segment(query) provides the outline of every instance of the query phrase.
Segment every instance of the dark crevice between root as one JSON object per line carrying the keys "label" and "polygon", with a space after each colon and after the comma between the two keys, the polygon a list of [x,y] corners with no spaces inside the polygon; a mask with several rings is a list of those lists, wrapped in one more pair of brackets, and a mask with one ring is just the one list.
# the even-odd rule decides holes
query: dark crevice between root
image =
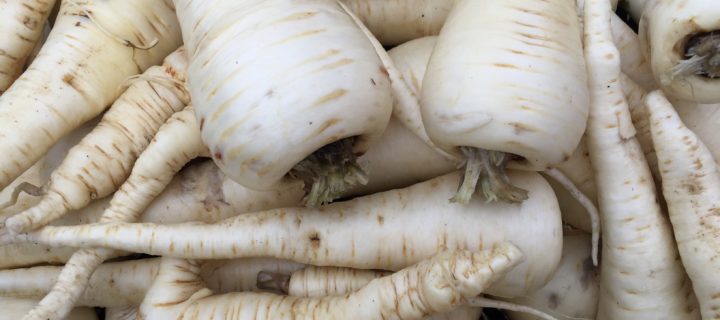
{"label": "dark crevice between root", "polygon": [[686,59],[680,61],[673,69],[672,74],[672,78],[680,77],[680,78],[692,75],[697,75],[712,79],[720,78],[720,31],[713,31],[711,32],[697,34],[689,38],[685,44],[684,51]]}
{"label": "dark crevice between root", "polygon": [[346,138],[327,145],[312,154],[300,162],[290,171],[289,175],[294,178],[301,179],[305,184],[306,196],[303,201],[307,207],[314,207],[329,203],[340,197],[349,189],[359,184],[364,185],[369,180],[366,173],[357,162],[357,158],[352,149],[355,138]]}
{"label": "dark crevice between root", "polygon": [[484,199],[489,202],[494,201],[502,201],[510,203],[520,203],[528,198],[528,192],[511,184],[509,179],[505,171],[505,166],[511,157],[507,153],[496,151],[490,151],[482,149],[470,147],[461,147],[460,149],[466,158],[465,175],[461,184],[451,201],[464,204],[468,203],[478,188],[478,183]]}
{"label": "dark crevice between root", "polygon": [[289,289],[290,275],[272,272],[264,271],[260,271],[257,276],[256,283],[257,288],[261,290],[270,291],[287,295],[289,293]]}

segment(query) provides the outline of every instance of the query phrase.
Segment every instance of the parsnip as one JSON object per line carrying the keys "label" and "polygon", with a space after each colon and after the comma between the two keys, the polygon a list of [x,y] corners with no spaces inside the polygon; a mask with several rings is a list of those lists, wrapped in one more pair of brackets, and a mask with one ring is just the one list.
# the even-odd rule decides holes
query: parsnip
{"label": "parsnip", "polygon": [[613,40],[620,54],[621,68],[622,72],[631,78],[645,90],[655,90],[658,86],[652,73],[648,59],[644,54],[640,43],[639,36],[624,22],[614,13],[611,17],[611,23]]}
{"label": "parsnip", "polygon": [[22,232],[40,227],[72,210],[77,210],[89,204],[91,200],[104,197],[117,190],[129,174],[137,157],[150,143],[152,138],[164,122],[174,113],[182,109],[189,101],[189,96],[184,88],[185,72],[187,61],[184,50],[180,49],[166,58],[162,66],[152,67],[130,86],[111,107],[94,130],[73,147],[60,166],[54,171],[46,188],[46,193],[38,205],[9,219],[6,224],[12,232]]}
{"label": "parsnip", "polygon": [[[0,297],[0,309],[3,310],[0,314],[0,320],[15,320],[20,318],[31,308],[35,305],[36,301],[34,300]],[[94,310],[89,308],[76,308],[67,317],[68,320],[96,320],[98,318]]]}
{"label": "parsnip", "polygon": [[0,2],[0,32],[3,36],[0,40],[0,96],[22,72],[26,60],[31,54],[36,44],[41,39],[45,22],[56,0],[6,0]]}
{"label": "parsnip", "polygon": [[720,223],[718,216],[720,212],[720,175],[718,167],[709,150],[692,131],[685,126],[671,104],[660,91],[653,91],[644,100],[650,116],[650,127],[654,146],[657,154],[663,189],[681,258],[691,280],[693,289],[700,305],[700,311],[703,319],[720,319],[720,281],[717,277],[720,265],[716,260],[718,255],[717,249],[720,245],[718,230]]}
{"label": "parsnip", "polygon": [[720,103],[720,41],[719,37],[720,22],[717,18],[720,13],[720,8],[715,1],[695,0],[656,0],[648,2],[644,9],[639,25],[639,32],[644,54],[649,58],[654,77],[663,91],[680,99],[705,103]]}
{"label": "parsnip", "polygon": [[287,0],[251,1],[212,0],[175,0],[190,60],[188,84],[204,140],[218,166],[230,177],[245,186],[257,189],[269,189],[288,176],[304,180],[309,193],[305,203],[312,205],[328,202],[342,194],[348,186],[364,183],[366,176],[355,162],[355,155],[363,154],[380,136],[390,117],[392,104],[387,73],[370,43],[354,22],[334,0],[316,0],[297,2]]}
{"label": "parsnip", "polygon": [[47,41],[32,64],[3,96],[0,102],[0,156],[0,188],[4,188],[25,170],[38,160],[60,138],[81,124],[102,112],[119,94],[117,89],[127,77],[142,72],[147,68],[158,63],[180,45],[180,32],[173,5],[169,1],[119,0],[105,1],[74,0],[63,1],[58,18]]}
{"label": "parsnip", "polygon": [[636,138],[627,102],[621,89],[619,53],[612,40],[610,22],[612,13],[608,0],[588,0],[585,6],[585,55],[587,63],[591,96],[590,116],[588,123],[587,140],[598,189],[598,201],[601,217],[603,240],[600,282],[600,294],[597,319],[695,319],[699,317],[697,306],[684,270],[677,258],[678,254],[669,224],[656,201],[656,195],[651,175]]}
{"label": "parsnip", "polygon": [[451,12],[440,34],[428,66],[421,95],[423,121],[430,137],[441,149],[456,154],[463,153],[468,161],[466,165],[466,176],[454,200],[463,203],[467,202],[478,185],[486,198],[515,202],[522,201],[526,196],[525,192],[510,185],[504,177],[504,165],[512,160],[515,167],[540,171],[559,164],[568,159],[577,146],[585,129],[588,97],[581,39],[574,1],[510,1],[464,0],[457,3]]}
{"label": "parsnip", "polygon": [[448,203],[447,199],[454,191],[459,174],[455,173],[430,180],[410,187],[367,196],[317,209],[301,208],[287,208],[242,215],[214,224],[189,223],[172,225],[106,223],[65,227],[48,227],[26,234],[17,235],[18,239],[60,246],[105,247],[164,256],[200,259],[211,259],[260,256],[281,258],[323,266],[333,265],[366,269],[397,270],[433,255],[443,248],[480,250],[505,241],[511,241],[525,252],[525,260],[487,292],[492,294],[510,297],[517,296],[541,287],[549,280],[560,259],[562,239],[561,221],[557,201],[550,187],[538,174],[529,172],[509,172],[512,181],[530,191],[529,198],[521,204],[489,203],[477,199],[466,205]]}
{"label": "parsnip", "polygon": [[160,274],[140,309],[140,316],[158,318],[162,316],[183,318],[193,316],[204,319],[256,319],[260,317],[271,319],[322,319],[331,318],[368,319],[389,318],[418,319],[430,313],[448,311],[483,292],[487,286],[509,270],[521,260],[522,254],[516,247],[509,244],[500,244],[494,250],[477,252],[462,251],[446,252],[383,278],[374,280],[357,292],[343,296],[319,298],[307,298],[287,297],[269,294],[239,293],[208,297],[210,291],[190,282],[196,277],[197,271],[190,262],[166,259]]}

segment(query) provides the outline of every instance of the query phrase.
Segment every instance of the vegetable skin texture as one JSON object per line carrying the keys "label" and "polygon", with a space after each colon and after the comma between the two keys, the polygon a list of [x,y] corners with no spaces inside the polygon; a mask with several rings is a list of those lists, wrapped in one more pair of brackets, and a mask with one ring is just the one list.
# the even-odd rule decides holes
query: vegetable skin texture
{"label": "vegetable skin texture", "polygon": [[[529,295],[508,300],[517,304],[532,307],[549,314],[560,320],[595,319],[599,294],[599,270],[593,267],[590,246],[590,236],[581,232],[570,232],[566,231],[564,238],[562,259],[559,266],[552,279],[543,287]],[[511,320],[535,320],[540,318],[527,313],[511,311],[507,311]]]}
{"label": "vegetable skin texture", "polygon": [[[190,160],[204,152],[205,148],[200,138],[198,125],[191,106],[175,114],[158,130],[157,135],[138,158],[128,179],[114,195],[109,207],[100,218],[100,222],[134,222],[156,195],[160,193],[176,173]],[[39,305],[28,314],[27,319],[63,319],[84,291],[94,270],[105,260],[115,256],[117,251],[101,248],[85,248],[78,251],[69,259],[52,290],[41,300]]]}
{"label": "vegetable skin texture", "polygon": [[[101,113],[119,94],[117,89],[127,77],[140,73],[160,61],[181,45],[180,32],[172,3],[168,1],[120,0],[100,1],[76,0],[62,2],[59,16],[45,44],[37,57],[30,66],[3,95],[0,101],[0,158],[0,189],[6,186],[47,152],[49,148],[64,135],[88,120]],[[148,50],[134,49],[121,40],[108,36],[108,33],[137,45],[149,45],[154,38],[159,41]],[[87,12],[91,12],[92,20],[88,17]],[[103,30],[98,27],[97,22],[101,23]]]}
{"label": "vegetable skin texture", "polygon": [[702,319],[720,319],[720,301],[718,294],[720,290],[720,281],[717,277],[720,266],[716,261],[720,244],[720,239],[718,234],[720,206],[720,174],[715,160],[708,149],[698,137],[685,126],[670,102],[665,97],[661,91],[653,91],[644,99],[650,115],[650,127],[661,174],[663,190],[680,255],[692,283],[693,290],[699,302]]}
{"label": "vegetable skin texture", "polygon": [[[682,60],[692,60],[689,49],[693,47],[699,51],[697,56],[703,56],[701,46],[692,46],[691,40],[693,37],[714,32],[709,38],[715,40],[720,29],[720,22],[717,18],[720,14],[720,8],[715,1],[691,0],[687,1],[679,0],[665,0],[663,1],[648,1],[639,24],[639,35],[644,54],[649,58],[652,71],[655,78],[661,89],[669,95],[683,100],[694,101],[700,103],[720,103],[720,77],[717,73],[720,66],[719,44],[712,40],[710,45],[715,47],[708,55],[708,62],[713,66],[715,77],[713,78],[698,74],[692,71],[700,71],[690,67],[685,73],[678,69]],[[705,65],[702,71],[711,72]]]}
{"label": "vegetable skin texture", "polygon": [[[192,285],[178,286],[176,281],[166,283],[167,290],[175,289],[176,295],[183,298],[174,301],[188,301],[168,307],[163,306],[164,311],[175,309],[182,309],[177,318],[194,316],[204,319],[254,319],[258,317],[272,319],[328,319],[332,318],[367,319],[420,319],[427,314],[448,311],[483,292],[487,287],[522,260],[522,254],[518,248],[508,243],[502,243],[492,250],[479,252],[459,251],[444,252],[386,277],[374,280],[358,291],[344,296],[334,296],[319,298],[303,298],[257,293],[236,293],[202,298],[206,293],[201,289],[194,291]],[[175,279],[192,279],[191,275],[177,275]]]}
{"label": "vegetable skin texture", "polygon": [[657,196],[649,169],[636,138],[627,103],[620,87],[620,68],[619,53],[612,40],[610,21],[611,9],[608,0],[589,0],[585,6],[585,55],[587,62],[591,96],[590,116],[588,123],[587,140],[598,189],[598,201],[601,217],[603,240],[600,282],[600,294],[597,319],[699,319],[698,308],[684,270],[679,260],[670,225],[656,201]]}
{"label": "vegetable skin texture", "polygon": [[6,224],[10,230],[17,233],[39,228],[73,210],[81,209],[95,199],[105,197],[116,191],[129,175],[138,156],[151,142],[152,138],[171,115],[180,110],[189,102],[189,96],[184,88],[185,72],[187,61],[184,50],[180,49],[166,58],[162,66],[151,67],[136,81],[114,102],[95,129],[72,148],[59,167],[54,171],[46,188],[46,193],[36,206],[9,219]]}
{"label": "vegetable skin texture", "polygon": [[435,254],[442,248],[473,250],[481,250],[509,240],[526,252],[524,261],[488,290],[490,294],[507,297],[522,295],[543,286],[550,278],[560,260],[562,241],[562,231],[558,204],[550,186],[537,173],[510,171],[511,180],[530,191],[530,198],[521,204],[488,203],[476,198],[469,205],[449,204],[447,200],[454,192],[459,175],[455,173],[436,178],[410,187],[376,194],[315,209],[303,208],[287,208],[241,215],[215,224],[190,223],[171,225],[107,223],[66,227],[48,226],[40,230],[17,236],[18,240],[31,241],[59,246],[108,247],[127,251],[174,257],[198,259],[213,259],[247,257],[274,257],[323,266],[340,266],[367,269],[398,270]]}
{"label": "vegetable skin texture", "polygon": [[0,2],[0,32],[3,36],[0,40],[0,95],[10,87],[17,77],[21,74],[26,61],[43,35],[44,25],[56,0],[5,0]]}
{"label": "vegetable skin texture", "polygon": [[[588,98],[581,40],[574,1],[491,1],[463,0],[456,4],[441,32],[427,68],[421,96],[422,117],[431,140],[439,147],[448,152],[457,154],[457,147],[465,146],[505,152],[523,157],[525,160],[511,163],[512,167],[540,171],[566,161],[575,149],[585,129]],[[480,43],[469,39],[484,39]],[[512,22],[506,17],[515,17]]]}
{"label": "vegetable skin texture", "polygon": [[338,4],[331,0],[315,0],[298,3],[287,0],[256,1],[206,0],[175,0],[190,60],[188,85],[200,124],[203,139],[219,167],[231,178],[243,185],[255,189],[268,189],[280,182],[295,165],[323,146],[342,139],[356,137],[353,150],[358,155],[363,154],[380,136],[387,125],[392,109],[389,78],[386,71],[370,42]]}
{"label": "vegetable skin texture", "polygon": [[450,11],[457,0],[410,0],[396,1],[374,0],[341,0],[348,8],[353,11],[384,46],[393,47],[424,36],[437,35],[440,31]]}
{"label": "vegetable skin texture", "polygon": [[[19,319],[31,308],[36,304],[36,300],[3,297],[0,297],[0,309],[4,310],[0,316],[0,320],[14,320]],[[70,320],[97,320],[98,318],[94,310],[87,308],[76,308],[69,315],[67,319]]]}

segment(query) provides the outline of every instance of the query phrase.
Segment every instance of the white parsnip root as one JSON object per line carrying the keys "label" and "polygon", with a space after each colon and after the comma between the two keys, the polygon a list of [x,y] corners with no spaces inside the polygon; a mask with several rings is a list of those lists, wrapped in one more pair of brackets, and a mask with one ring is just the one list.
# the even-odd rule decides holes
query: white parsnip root
{"label": "white parsnip root", "polygon": [[682,261],[692,282],[692,286],[700,306],[700,311],[703,319],[720,319],[720,280],[716,277],[720,271],[720,262],[717,262],[720,245],[720,176],[716,162],[703,142],[685,126],[672,105],[659,90],[649,94],[645,100],[650,116],[650,127],[662,179],[663,193],[667,202],[669,214]]}
{"label": "white parsnip root", "polygon": [[[153,286],[157,293],[150,292],[140,309],[141,314],[146,316],[171,315],[183,318],[193,316],[203,319],[256,319],[259,312],[265,319],[329,319],[333,318],[354,319],[374,319],[398,317],[404,319],[419,319],[428,314],[449,311],[481,293],[491,284],[522,260],[522,254],[518,248],[508,243],[501,243],[491,250],[478,252],[460,251],[444,252],[385,277],[374,280],[358,291],[346,295],[317,298],[288,297],[270,294],[238,293],[207,297],[208,290],[187,281],[197,277],[191,262],[176,260],[162,261],[169,267],[161,269],[160,277]],[[167,274],[167,281],[161,282],[163,274]],[[161,292],[172,296],[162,297]]]}
{"label": "white parsnip root", "polygon": [[454,193],[459,175],[454,173],[427,181],[408,188],[389,191],[327,206],[319,209],[301,208],[287,208],[242,215],[214,224],[191,223],[171,225],[107,223],[65,227],[49,226],[37,231],[16,236],[20,239],[59,246],[105,247],[164,256],[198,259],[212,259],[246,257],[275,257],[324,266],[340,266],[367,269],[398,270],[435,254],[443,248],[463,250],[481,250],[509,240],[526,252],[524,261],[487,292],[508,297],[522,295],[543,286],[550,278],[560,260],[562,241],[562,232],[559,209],[555,196],[548,184],[536,173],[510,171],[510,176],[513,182],[529,191],[529,198],[521,204],[487,203],[478,198],[467,205],[449,203],[447,199]]}
{"label": "white parsnip root", "polygon": [[42,37],[45,23],[56,0],[14,0],[12,1],[0,1],[0,32],[1,36],[0,41],[0,96],[10,86],[21,73],[26,61]]}
{"label": "white parsnip root", "polygon": [[355,157],[364,153],[381,135],[389,120],[392,108],[390,85],[386,70],[370,42],[335,0],[317,0],[298,2],[286,0],[252,1],[212,0],[175,0],[190,60],[188,83],[203,137],[216,163],[229,177],[250,188],[269,189],[289,176],[305,181],[308,194],[306,204],[313,205],[329,202],[341,195],[349,186],[366,183],[366,175],[356,163]]}
{"label": "white parsnip root", "polygon": [[[0,315],[0,319],[5,320],[13,320],[20,319],[31,308],[36,304],[37,300],[4,297],[0,297],[0,309],[2,312]],[[98,318],[94,310],[90,308],[76,308],[68,316],[67,320],[97,320]]]}
{"label": "white parsnip root", "polygon": [[74,0],[62,2],[58,18],[45,44],[31,65],[2,96],[0,103],[0,158],[0,189],[6,186],[42,156],[60,138],[84,122],[96,116],[112,103],[119,95],[117,88],[130,76],[141,73],[150,66],[158,64],[169,54],[181,45],[180,32],[173,5],[167,0],[152,1],[138,0],[118,0],[104,1]]}
{"label": "white parsnip root", "polygon": [[421,95],[422,116],[430,138],[441,148],[450,153],[461,154],[467,159],[465,179],[453,200],[465,204],[476,190],[481,190],[486,199],[520,202],[527,196],[524,191],[508,183],[503,171],[507,163],[520,168],[540,171],[559,164],[568,159],[579,143],[586,124],[588,100],[580,31],[574,1],[511,1],[465,0],[455,4],[439,36],[427,68]]}
{"label": "white parsnip root", "polygon": [[585,6],[585,56],[587,61],[591,99],[590,115],[588,125],[587,139],[598,188],[598,201],[601,219],[603,242],[602,251],[600,293],[597,319],[699,319],[698,309],[684,270],[678,259],[678,255],[669,222],[656,201],[657,196],[651,175],[635,134],[627,102],[621,88],[619,52],[612,41],[610,22],[611,10],[609,0],[588,0]]}
{"label": "white parsnip root", "polygon": [[73,210],[81,209],[97,198],[103,198],[116,190],[128,176],[138,155],[146,148],[162,124],[174,113],[182,109],[189,101],[189,95],[185,89],[184,85],[187,62],[185,51],[181,49],[170,55],[161,66],[152,67],[144,73],[119,97],[92,132],[72,148],[59,167],[54,171],[46,188],[46,193],[38,205],[7,220],[7,227],[14,232],[22,232],[43,226]]}

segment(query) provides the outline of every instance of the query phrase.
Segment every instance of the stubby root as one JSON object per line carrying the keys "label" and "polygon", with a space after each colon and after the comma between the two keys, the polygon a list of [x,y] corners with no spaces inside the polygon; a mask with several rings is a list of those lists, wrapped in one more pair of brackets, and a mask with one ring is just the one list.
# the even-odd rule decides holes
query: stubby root
{"label": "stubby root", "polygon": [[672,74],[672,78],[679,77],[686,77],[692,75],[698,75],[713,79],[720,77],[720,31],[713,31],[711,32],[698,34],[691,37],[687,42],[685,46],[685,55],[686,59],[680,61],[673,69]]}
{"label": "stubby root", "polygon": [[343,195],[350,188],[359,184],[365,185],[368,180],[367,173],[357,164],[357,157],[352,150],[354,138],[347,138],[329,144],[318,150],[297,164],[290,172],[290,176],[304,181],[306,194],[304,202],[307,207],[314,207],[329,203]]}
{"label": "stubby root", "polygon": [[290,276],[285,274],[264,271],[260,271],[257,276],[257,281],[256,285],[258,289],[270,291],[277,292],[287,295],[289,292],[289,288]]}
{"label": "stubby root", "polygon": [[484,198],[489,202],[498,200],[510,203],[520,203],[528,198],[528,192],[511,184],[505,170],[505,166],[510,158],[506,153],[497,151],[490,151],[482,149],[470,147],[462,147],[460,148],[466,159],[465,174],[463,180],[454,197],[449,200],[463,204],[468,204],[476,190],[479,182]]}

